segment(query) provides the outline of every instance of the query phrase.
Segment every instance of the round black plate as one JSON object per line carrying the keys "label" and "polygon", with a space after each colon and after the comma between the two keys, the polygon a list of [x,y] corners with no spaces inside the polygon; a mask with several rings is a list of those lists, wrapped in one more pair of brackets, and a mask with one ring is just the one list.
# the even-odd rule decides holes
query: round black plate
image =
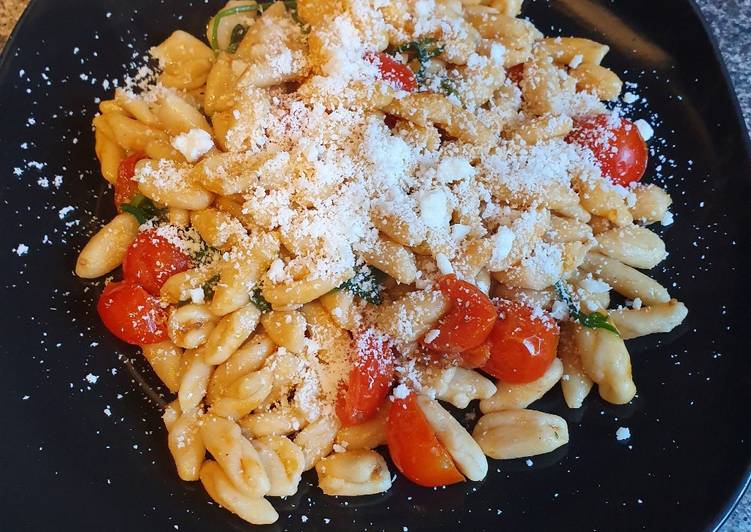
{"label": "round black plate", "polygon": [[[751,438],[749,418],[751,361],[746,334],[751,317],[751,291],[746,274],[751,268],[751,149],[721,62],[692,4],[684,0],[540,0],[526,2],[525,12],[545,33],[587,36],[612,45],[606,62],[631,83],[627,90],[644,98],[632,106],[632,116],[647,118],[657,129],[649,178],[665,184],[675,197],[676,223],[663,231],[671,256],[657,277],[691,308],[687,322],[671,334],[630,343],[639,396],[628,406],[613,407],[592,396],[581,411],[566,410],[556,389],[540,402],[539,409],[562,414],[570,423],[571,443],[557,452],[527,460],[492,462],[486,481],[436,490],[420,489],[399,478],[388,494],[350,499],[324,497],[308,475],[297,495],[275,502],[282,518],[268,530],[460,530],[543,530],[551,528],[578,530],[694,530],[715,528],[732,507],[748,479]],[[3,530],[247,530],[252,528],[210,502],[199,484],[179,482],[168,453],[158,403],[162,400],[154,376],[136,353],[107,334],[92,309],[100,284],[81,282],[71,275],[76,256],[90,233],[111,215],[111,197],[98,174],[90,125],[98,99],[111,94],[114,79],[132,68],[135,57],[179,27],[200,34],[207,19],[225,0],[66,0],[33,0],[0,61],[0,245],[3,294],[0,403]],[[629,441],[618,442],[614,434],[620,425],[631,429]]]}

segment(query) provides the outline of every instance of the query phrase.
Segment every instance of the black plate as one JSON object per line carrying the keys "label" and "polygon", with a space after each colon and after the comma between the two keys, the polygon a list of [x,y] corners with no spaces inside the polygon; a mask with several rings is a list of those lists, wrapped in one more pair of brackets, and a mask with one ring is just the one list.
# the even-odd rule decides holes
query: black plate
{"label": "black plate", "polygon": [[[570,422],[571,444],[532,461],[492,462],[486,481],[436,490],[419,489],[400,478],[385,495],[354,499],[324,498],[309,475],[297,495],[275,503],[282,518],[268,530],[391,530],[448,529],[696,530],[717,527],[734,505],[748,479],[751,438],[749,418],[751,361],[748,351],[751,291],[746,274],[751,268],[751,149],[723,66],[693,5],[683,0],[560,0],[527,2],[526,12],[544,32],[588,36],[612,45],[607,63],[638,87],[627,89],[648,99],[634,106],[633,116],[648,118],[656,127],[650,175],[659,174],[675,198],[676,223],[663,233],[672,257],[657,277],[691,308],[687,322],[674,333],[630,343],[639,395],[628,407],[613,407],[592,396],[581,411],[565,410],[557,390],[542,400],[539,409],[560,413]],[[99,284],[84,284],[71,275],[76,256],[90,233],[111,215],[111,197],[98,174],[90,125],[97,99],[111,93],[103,88],[132,67],[132,59],[179,27],[200,34],[207,19],[225,0],[128,0],[32,0],[0,62],[0,206],[3,294],[0,403],[3,530],[245,530],[252,528],[209,502],[199,484],[179,482],[167,450],[155,378],[134,351],[109,337],[92,310]],[[619,426],[630,427],[631,440],[619,443],[614,435]],[[29,246],[27,255],[17,256],[18,244]]]}

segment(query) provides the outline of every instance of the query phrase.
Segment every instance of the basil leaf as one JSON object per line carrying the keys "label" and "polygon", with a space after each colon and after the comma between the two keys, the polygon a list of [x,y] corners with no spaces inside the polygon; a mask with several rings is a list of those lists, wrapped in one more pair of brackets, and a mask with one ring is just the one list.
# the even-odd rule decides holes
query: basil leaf
{"label": "basil leaf", "polygon": [[383,302],[381,282],[385,274],[379,270],[374,268],[365,266],[356,272],[355,276],[348,280],[338,287],[338,289],[345,290],[363,299],[372,304],[379,305]]}
{"label": "basil leaf", "polygon": [[448,78],[445,78],[441,80],[440,86],[441,90],[444,94],[448,96],[453,95],[457,95],[458,93],[456,83],[452,80]]}
{"label": "basil leaf", "polygon": [[[263,12],[263,10],[273,4],[272,0],[246,5],[242,5],[223,9],[216,13],[211,20],[211,33],[210,44],[213,50],[217,52],[220,50],[218,40],[218,31],[220,22],[225,17],[245,12]],[[284,4],[293,11],[293,16],[296,16],[297,5],[296,0],[284,0]],[[233,53],[236,49],[236,46],[234,50],[227,50]],[[233,28],[233,34],[238,27]],[[232,46],[232,42],[230,42],[230,49]]]}
{"label": "basil leaf", "polygon": [[201,265],[209,263],[214,259],[214,255],[219,251],[217,249],[210,246],[201,238],[199,249],[191,254],[191,258],[195,265]]}
{"label": "basil leaf", "polygon": [[246,33],[247,33],[248,27],[241,24],[237,24],[233,29],[231,34],[229,47],[228,48],[228,52],[233,54],[236,52],[239,45]]}
{"label": "basil leaf", "polygon": [[429,60],[440,55],[444,52],[444,47],[437,44],[436,38],[426,38],[421,40],[411,41],[401,45],[393,49],[393,53],[406,53],[416,58],[419,63],[419,68],[415,75],[418,81],[422,83],[425,79],[427,64]]}
{"label": "basil leaf", "polygon": [[267,312],[271,310],[271,305],[265,299],[262,295],[260,289],[256,288],[250,295],[250,299],[252,303],[256,305],[261,312]]}
{"label": "basil leaf", "polygon": [[579,307],[574,301],[563,281],[557,281],[554,286],[560,300],[568,306],[570,318],[575,321],[588,328],[602,328],[620,336],[620,333],[614,325],[610,323],[608,315],[599,312],[587,313],[582,312]]}
{"label": "basil leaf", "polygon": [[127,204],[121,204],[120,206],[123,212],[131,213],[141,225],[142,224],[154,218],[156,218],[162,221],[166,220],[167,214],[167,209],[158,207],[153,201],[140,194],[136,194]]}

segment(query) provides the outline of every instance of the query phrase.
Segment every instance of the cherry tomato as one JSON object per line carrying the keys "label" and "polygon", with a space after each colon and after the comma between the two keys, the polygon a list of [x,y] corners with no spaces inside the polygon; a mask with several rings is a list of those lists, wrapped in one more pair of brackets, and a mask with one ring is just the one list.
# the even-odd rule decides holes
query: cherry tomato
{"label": "cherry tomato", "polygon": [[379,68],[380,74],[382,79],[388,82],[396,88],[402,90],[409,92],[414,92],[418,87],[416,78],[413,72],[406,66],[384,52],[376,53],[370,52],[365,54],[365,59],[372,63],[377,63]]}
{"label": "cherry tomato", "polygon": [[152,296],[140,286],[131,281],[126,280],[119,282],[111,282],[106,286],[99,299],[97,306],[97,310],[104,324],[110,332],[120,339],[130,344],[141,345],[161,342],[167,338],[167,311],[161,307],[159,299]]}
{"label": "cherry tomato", "polygon": [[505,382],[512,383],[525,383],[533,381],[542,376],[551,364],[556,355],[560,331],[554,319],[547,315],[540,317],[534,316],[533,308],[518,302],[503,300],[498,304],[499,317],[486,341],[490,349],[490,357],[481,370]]}
{"label": "cherry tomato", "polygon": [[614,125],[610,116],[603,114],[576,120],[572,131],[566,138],[567,142],[574,143],[591,150],[601,169],[603,175],[609,178],[615,184],[626,186],[641,179],[645,172],[648,160],[648,149],[635,124],[629,120],[622,118]]}
{"label": "cherry tomato", "polygon": [[518,85],[523,77],[524,73],[524,63],[520,63],[511,67],[507,71],[507,75],[510,80],[514,83]]}
{"label": "cherry tomato", "polygon": [[459,365],[464,368],[470,369],[481,368],[487,362],[491,355],[490,346],[485,342],[479,346],[466,350],[459,355]]}
{"label": "cherry tomato", "polygon": [[462,482],[464,478],[457,468],[445,447],[441,444],[417,403],[414,395],[410,394],[405,399],[396,399],[391,405],[387,416],[386,439],[390,455],[394,463],[401,472],[414,483],[426,487],[440,486]]}
{"label": "cherry tomato", "polygon": [[358,358],[353,368],[350,372],[346,388],[341,390],[336,405],[336,411],[337,415],[344,426],[352,426],[371,419],[385,400],[393,381],[394,367],[392,348],[387,338],[370,329],[356,339]]}
{"label": "cherry tomato", "polygon": [[120,205],[129,203],[133,196],[138,193],[138,184],[133,178],[135,174],[135,166],[138,161],[146,157],[143,153],[134,153],[121,161],[119,166],[117,179],[115,183],[115,205],[118,211],[122,213]]}
{"label": "cherry tomato", "polygon": [[152,229],[140,233],[128,249],[123,262],[123,275],[126,280],[130,280],[139,285],[153,295],[158,295],[161,287],[169,277],[190,268],[192,264],[190,258],[176,246],[163,237],[157,234],[156,230]]}
{"label": "cherry tomato", "polygon": [[438,322],[435,328],[439,332],[438,336],[428,341],[423,337],[422,344],[434,351],[449,354],[455,354],[479,346],[484,342],[491,330],[497,318],[497,312],[494,306],[485,294],[472,284],[458,279],[455,275],[451,274],[443,277],[437,284],[443,294],[450,302],[449,310]]}

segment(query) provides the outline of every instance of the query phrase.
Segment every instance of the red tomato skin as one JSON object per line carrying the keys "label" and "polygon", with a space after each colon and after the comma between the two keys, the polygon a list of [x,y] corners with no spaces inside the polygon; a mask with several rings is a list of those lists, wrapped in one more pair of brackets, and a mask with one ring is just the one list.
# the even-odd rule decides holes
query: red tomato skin
{"label": "red tomato skin", "polygon": [[386,439],[390,455],[395,465],[409,480],[421,486],[432,487],[454,484],[466,480],[457,468],[445,447],[440,443],[417,403],[413,393],[402,399],[395,399],[389,408],[386,429]]}
{"label": "red tomato skin", "polygon": [[160,288],[172,275],[182,272],[190,268],[192,263],[189,257],[163,237],[157,234],[156,230],[152,229],[140,233],[128,249],[122,265],[124,278],[138,284],[153,295],[159,295]]}
{"label": "red tomato skin", "polygon": [[466,350],[459,355],[459,366],[468,369],[473,369],[480,368],[487,363],[491,355],[490,346],[485,342],[477,347]]}
{"label": "red tomato skin", "polygon": [[369,52],[365,54],[366,61],[378,64],[381,78],[391,84],[397,89],[409,92],[413,92],[417,90],[418,86],[416,78],[412,70],[389,55],[382,52],[377,53]]}
{"label": "red tomato skin", "polygon": [[[542,376],[556,357],[560,330],[555,320],[548,316],[541,318],[534,318],[532,308],[518,302],[502,300],[498,303],[499,317],[486,342],[490,349],[490,357],[481,370],[507,383],[520,384],[531,382]],[[533,355],[529,349],[535,350]]]}
{"label": "red tomato skin", "polygon": [[627,119],[621,118],[617,125],[612,125],[610,116],[602,114],[575,120],[573,129],[566,139],[570,143],[575,143],[592,151],[603,175],[611,180],[614,184],[626,186],[641,179],[646,171],[649,156],[647,146],[635,124]]}
{"label": "red tomato skin", "polygon": [[442,293],[450,302],[449,310],[439,320],[434,328],[439,331],[439,335],[429,343],[424,337],[420,342],[432,351],[448,354],[456,354],[479,346],[484,342],[491,330],[497,318],[497,311],[488,297],[472,284],[459,279],[455,275],[451,274],[439,279],[438,286]]}
{"label": "red tomato skin", "polygon": [[385,401],[392,384],[394,375],[394,362],[393,349],[388,338],[370,329],[356,337],[357,360],[354,367],[350,372],[347,385],[340,391],[335,407],[336,413],[343,426],[353,426],[367,421],[375,416],[379,408]]}
{"label": "red tomato skin", "polygon": [[121,161],[118,170],[118,176],[114,186],[115,188],[115,194],[114,201],[118,212],[122,212],[121,205],[129,203],[132,198],[138,193],[138,184],[133,178],[135,174],[135,167],[137,162],[147,157],[141,153],[134,153],[127,157]]}
{"label": "red tomato skin", "polygon": [[111,282],[104,289],[97,304],[97,310],[104,325],[112,334],[127,343],[137,345],[142,345],[160,342],[167,338],[167,311],[161,307],[158,299],[152,296],[141,287],[134,283],[127,281]]}

